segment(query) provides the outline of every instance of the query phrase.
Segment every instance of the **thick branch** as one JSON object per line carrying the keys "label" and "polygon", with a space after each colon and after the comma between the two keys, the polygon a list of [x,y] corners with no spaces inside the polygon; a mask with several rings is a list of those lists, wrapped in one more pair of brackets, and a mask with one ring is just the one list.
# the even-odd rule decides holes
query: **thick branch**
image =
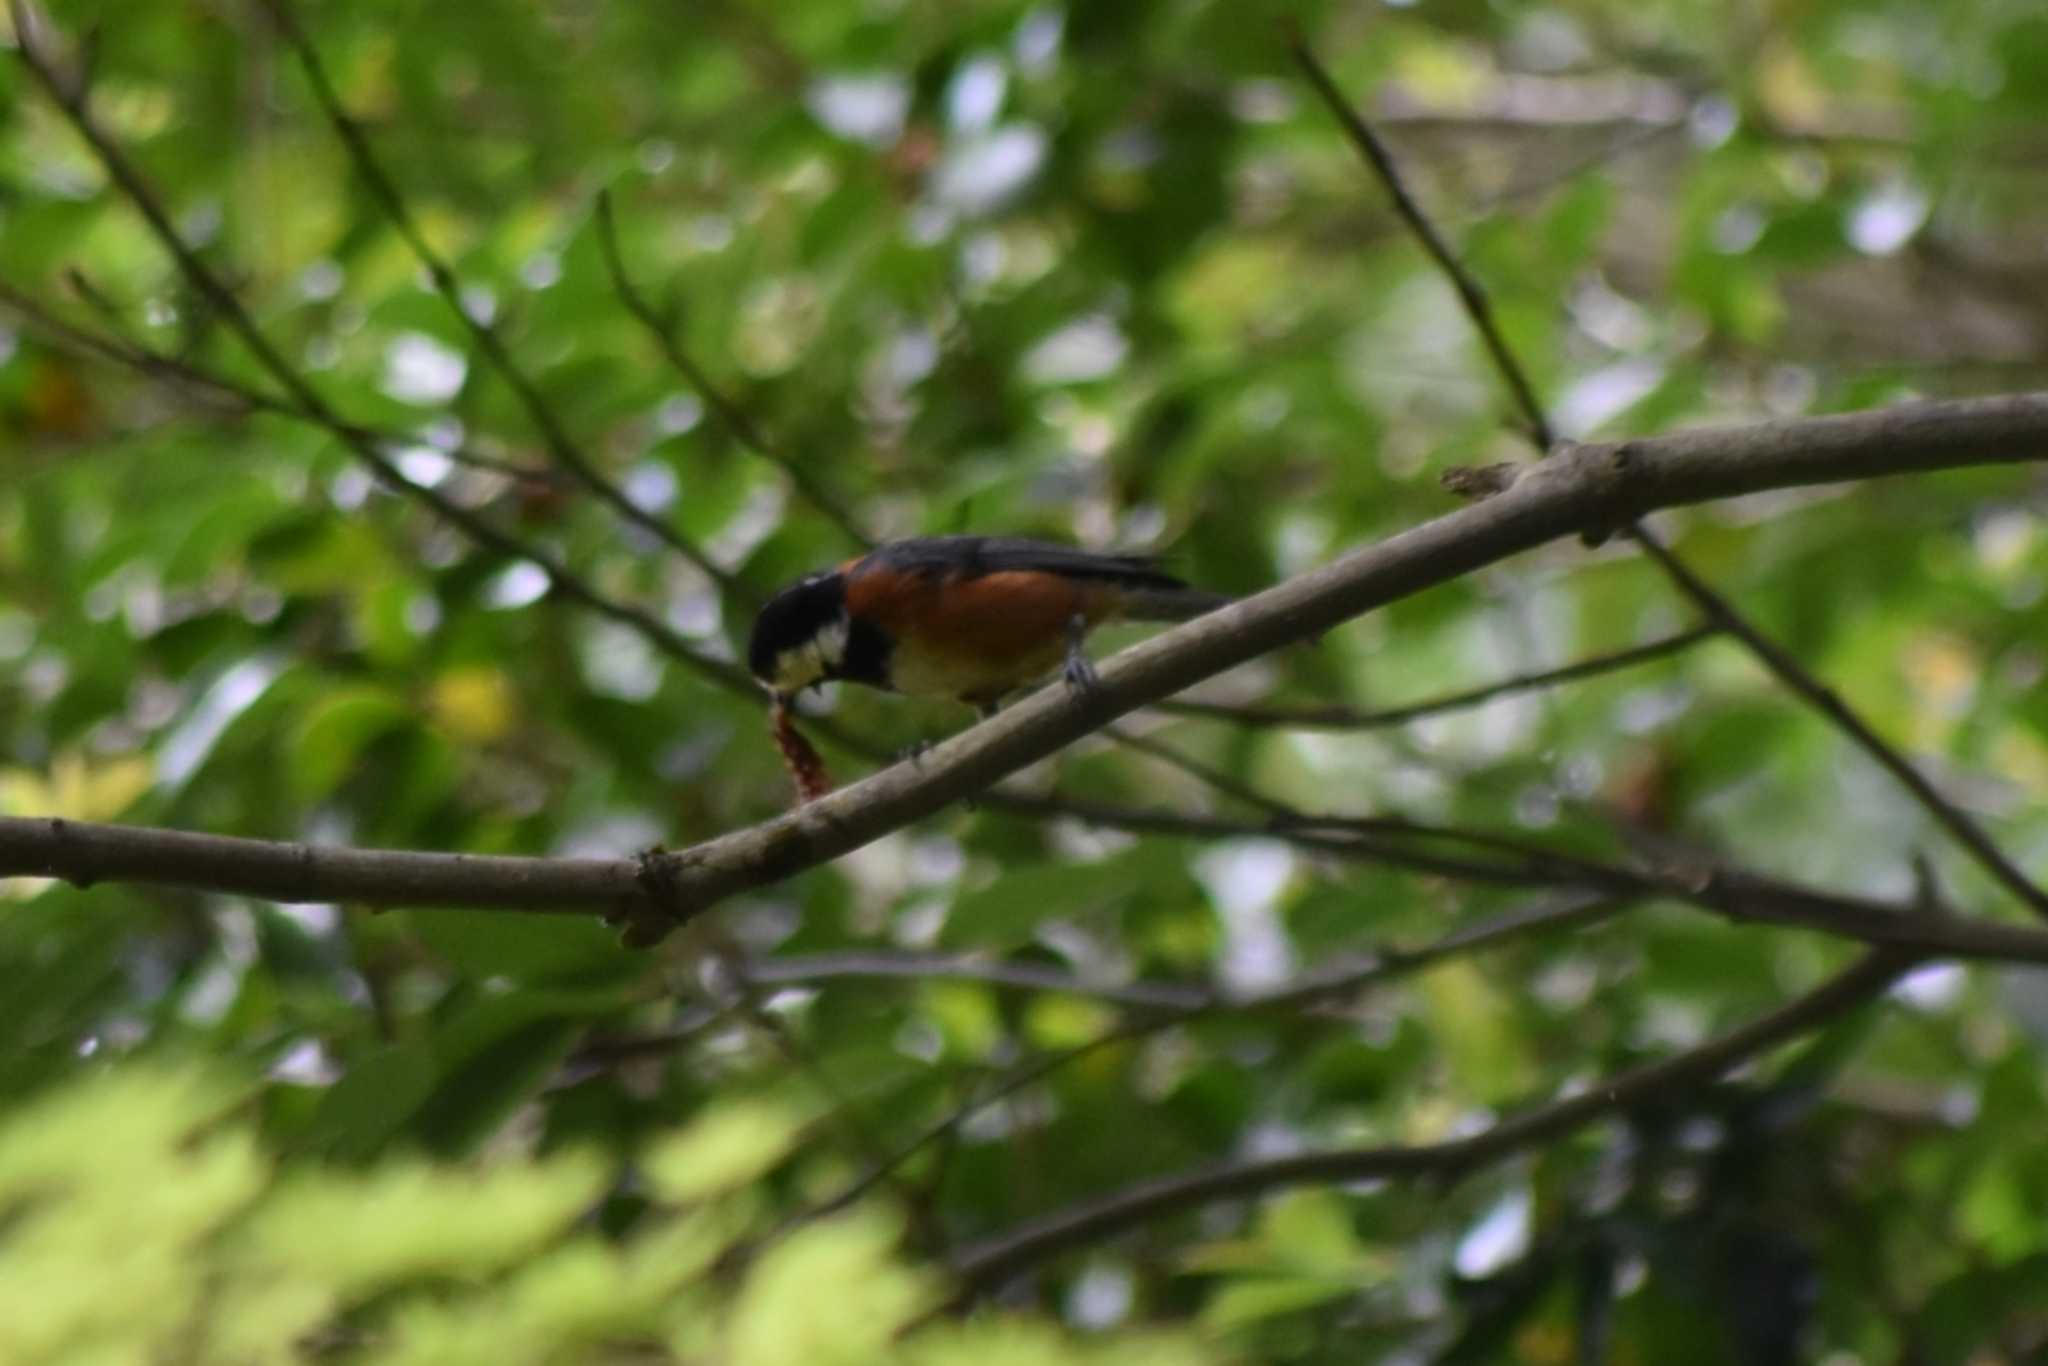
{"label": "thick branch", "polygon": [[0,817],[0,876],[55,877],[85,888],[97,882],[136,882],[252,896],[285,903],[350,902],[373,906],[476,907],[548,913],[587,913],[594,908],[627,908],[648,903],[640,864],[632,860],[490,856],[365,849],[252,839],[47,818]]}
{"label": "thick branch", "polygon": [[[733,893],[779,881],[987,789],[1006,776],[1131,711],[1281,646],[1327,631],[1346,619],[1590,525],[1615,525],[1652,508],[1780,487],[1973,464],[2035,460],[2048,454],[2048,394],[1913,405],[1858,414],[1698,431],[1636,442],[1575,447],[1524,471],[1506,490],[1134,646],[1103,664],[1100,685],[1084,693],[1051,687],[925,753],[763,824],[649,861],[647,881],[677,924]],[[110,875],[88,862],[71,861],[58,872],[88,881]],[[36,845],[18,828],[12,835],[17,858]],[[617,885],[609,882],[585,903],[610,904]],[[425,904],[392,888],[384,903]],[[358,889],[318,899],[372,899]],[[268,894],[243,883],[221,888]],[[16,862],[12,871],[45,871]]]}
{"label": "thick branch", "polygon": [[2039,459],[2048,454],[2048,394],[1911,405],[1859,414],[1703,430],[1627,443],[1574,447],[1523,471],[1505,491],[1135,645],[1103,665],[1100,686],[1083,693],[1049,688],[922,755],[760,826],[709,842],[666,859],[678,915],[690,915],[735,892],[769,883],[830,859],[971,795],[1124,714],[1272,650],[1326,631],[1352,617],[1582,528],[1623,524],[1652,509],[1781,487],[1969,464]]}
{"label": "thick branch", "polygon": [[[1948,801],[1905,758],[1799,661],[1745,619],[1724,596],[1687,569],[1637,517],[1614,523],[1647,552],[1673,582],[1713,622],[1737,637],[1781,682],[1850,737],[1908,789],[1992,877],[2037,914],[2048,918],[2048,894],[2030,880],[1965,813]],[[1389,155],[1367,122],[1353,110],[1298,34],[1290,40],[1294,56],[1356,145],[1394,203],[1398,213],[1455,288],[1468,317],[1484,341],[1495,366],[1531,422],[1539,453],[1548,454],[1554,446],[1554,436],[1525,372],[1499,330],[1483,289],[1450,249],[1408,191]],[[1597,537],[1606,530],[1591,528]]]}
{"label": "thick branch", "polygon": [[1455,1180],[1495,1161],[1570,1133],[1603,1116],[1633,1108],[1666,1093],[1714,1078],[1774,1047],[1804,1035],[1880,993],[1915,961],[1911,956],[1877,949],[1825,984],[1770,1013],[1682,1054],[1628,1071],[1569,1098],[1522,1113],[1470,1137],[1430,1144],[1346,1149],[1269,1160],[1232,1163],[1144,1182],[1074,1205],[967,1248],[956,1259],[955,1270],[969,1292],[989,1289],[1044,1261],[1148,1221],[1220,1199],[1251,1196],[1296,1184],[1423,1176]]}

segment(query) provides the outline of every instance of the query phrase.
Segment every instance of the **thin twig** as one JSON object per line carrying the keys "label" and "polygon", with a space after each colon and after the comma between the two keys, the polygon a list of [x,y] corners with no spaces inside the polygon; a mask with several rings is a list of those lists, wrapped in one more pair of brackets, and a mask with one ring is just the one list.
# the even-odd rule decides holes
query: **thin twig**
{"label": "thin twig", "polygon": [[596,196],[595,215],[600,253],[620,302],[649,335],[671,365],[689,383],[720,422],[745,446],[780,469],[800,494],[856,544],[869,549],[874,543],[836,498],[809,471],[770,442],[743,407],[722,391],[679,341],[672,320],[664,318],[633,285],[619,245],[611,196],[607,189]]}
{"label": "thin twig", "polygon": [[1117,742],[1152,757],[1192,777],[1216,791],[1266,814],[1265,834],[1339,832],[1361,838],[1361,844],[1389,862],[1418,855],[1409,845],[1410,840],[1465,845],[1518,860],[1498,868],[1534,884],[1584,876],[1594,866],[1562,853],[1490,831],[1426,824],[1403,817],[1369,816],[1307,811],[1264,793],[1207,763],[1197,760],[1152,737],[1136,735],[1121,727],[1109,726],[1102,733]]}
{"label": "thin twig", "polygon": [[1279,821],[1293,821],[1301,815],[1295,808],[1263,793],[1251,786],[1150,736],[1138,734],[1119,724],[1103,727],[1101,734],[1121,746],[1153,758],[1195,779],[1213,790],[1260,811]]}
{"label": "thin twig", "polygon": [[1901,752],[1877,734],[1833,689],[1822,683],[1782,647],[1741,615],[1721,594],[1697,576],[1654,533],[1639,522],[1630,524],[1624,532],[1650,556],[1674,583],[1705,614],[1738,639],[1783,685],[1818,711],[1899,782],[1995,880],[2038,915],[2048,919],[2048,894],[2012,862],[1976,822],[1944,796]]}
{"label": "thin twig", "polygon": [[1570,1097],[1520,1113],[1472,1136],[1428,1144],[1342,1149],[1272,1159],[1233,1162],[1137,1183],[1057,1210],[966,1248],[953,1264],[966,1298],[993,1289],[1033,1266],[1076,1248],[1099,1244],[1124,1229],[1221,1199],[1259,1195],[1295,1184],[1425,1176],[1452,1182],[1516,1153],[1566,1135],[1603,1116],[1633,1109],[1664,1095],[1718,1076],[1776,1047],[1797,1039],[1877,996],[1919,960],[1908,953],[1881,948],[1864,954],[1853,966],[1783,1006],[1696,1047],[1660,1061],[1633,1068]]}
{"label": "thin twig", "polygon": [[1478,330],[1498,372],[1506,382],[1539,449],[1548,451],[1555,443],[1555,435],[1534,388],[1499,329],[1485,290],[1464,267],[1410,194],[1387,149],[1368,123],[1356,112],[1297,31],[1288,33],[1288,46],[1298,65],[1357,149],[1380,178],[1398,214],[1451,283]]}
{"label": "thin twig", "polygon": [[286,0],[261,0],[288,45],[294,50],[315,98],[371,194],[427,274],[433,288],[460,321],[479,352],[513,391],[537,429],[552,459],[625,520],[675,550],[721,588],[744,601],[750,598],[733,576],[667,522],[643,509],[600,472],[574,441],[540,389],[514,359],[496,329],[468,307],[453,269],[426,239],[399,189],[380,164],[361,126],[345,108],[313,43],[298,23]]}
{"label": "thin twig", "polygon": [[1265,992],[1235,998],[1211,989],[1201,998],[1164,1009],[1142,1010],[1088,1040],[1017,1067],[989,1089],[952,1110],[900,1147],[888,1162],[871,1169],[826,1200],[793,1216],[779,1231],[831,1214],[856,1202],[928,1145],[955,1132],[975,1115],[1097,1052],[1216,1014],[1287,1014],[1321,1001],[1352,996],[1461,955],[1541,931],[1583,927],[1626,909],[1625,899],[1599,897],[1547,902],[1490,917],[1414,949],[1391,948],[1356,955],[1350,962],[1331,966]]}
{"label": "thin twig", "polygon": [[1927,908],[1920,900],[1902,904],[1807,886],[1734,868],[1705,850],[1687,850],[1654,867],[1610,863],[1578,854],[1536,849],[1524,865],[1474,864],[1433,856],[1425,862],[1412,851],[1335,833],[1341,822],[1323,830],[1297,829],[1195,814],[998,793],[1002,806],[1030,815],[1057,815],[1105,828],[1133,833],[1208,839],[1255,837],[1280,840],[1320,856],[1407,868],[1477,885],[1548,889],[1567,894],[1669,900],[1740,922],[1801,929],[1964,960],[2048,965],[2048,930],[1964,915],[1946,903]]}
{"label": "thin twig", "polygon": [[1517,201],[1541,195],[1590,171],[1609,164],[1660,139],[1683,133],[1687,125],[1683,120],[1664,124],[1645,124],[1618,134],[1604,144],[1522,180],[1516,181],[1483,198],[1476,212],[1467,221],[1476,222]]}
{"label": "thin twig", "polygon": [[983,958],[970,955],[874,950],[852,950],[752,959],[747,964],[748,976],[759,985],[806,985],[844,979],[922,982],[949,980],[973,982],[1001,989],[1088,997],[1133,1009],[1172,1009],[1210,1001],[1212,990],[1196,982],[1152,981],[1109,982],[1064,971],[1043,963]]}
{"label": "thin twig", "polygon": [[[1834,692],[1735,609],[1727,599],[1684,566],[1641,521],[1631,516],[1615,524],[1649,556],[1710,621],[1739,639],[1780,682],[1819,712],[1893,775],[1991,876],[2036,914],[2048,919],[2048,895],[2021,871],[1974,821],[1940,793],[1897,749],[1882,738]],[[1549,453],[1556,441],[1525,374],[1495,324],[1484,293],[1415,202],[1371,127],[1354,111],[1297,33],[1289,37],[1294,56],[1370,165],[1399,212],[1456,289],[1475,328],[1480,332],[1501,376],[1521,401],[1541,452]],[[1618,449],[1625,459],[1627,443]]]}
{"label": "thin twig", "polygon": [[[746,954],[729,936],[717,931],[715,957],[728,976],[738,1012],[758,1034],[766,1038],[787,1065],[800,1074],[828,1106],[827,1121],[871,1167],[887,1165],[882,1139],[852,1098],[787,1025],[766,1009]],[[889,1167],[890,1179],[910,1220],[922,1255],[939,1256],[949,1244],[942,1227],[908,1187],[896,1181],[893,1167]]]}
{"label": "thin twig", "polygon": [[[228,415],[239,416],[261,412],[327,427],[318,416],[280,396],[123,337],[97,334],[61,317],[22,290],[0,280],[0,305],[14,312],[49,341],[82,356],[123,367],[178,392],[200,391],[219,397]],[[349,422],[350,430],[386,448],[427,445],[452,462],[533,484],[558,485],[564,477],[552,467],[528,464],[484,454],[466,446],[444,447],[425,441],[419,434]]]}
{"label": "thin twig", "polygon": [[1718,634],[1719,624],[1704,624],[1619,651],[1595,655],[1558,668],[1513,676],[1481,687],[1394,708],[1364,710],[1340,706],[1304,707],[1241,706],[1176,699],[1159,704],[1157,710],[1254,726],[1326,730],[1369,730],[1395,727],[1444,714],[1477,707],[1498,698],[1547,688],[1629,668],[1680,653]]}
{"label": "thin twig", "polygon": [[721,687],[743,695],[757,695],[758,688],[742,669],[698,652],[678,633],[645,610],[612,600],[552,556],[499,529],[435,489],[409,481],[369,435],[346,419],[287,361],[237,297],[186,244],[154,189],[90,112],[86,87],[61,72],[41,46],[40,31],[31,27],[24,0],[8,0],[16,23],[17,57],[90,146],[112,180],[135,207],[188,282],[226,322],[302,415],[331,431],[392,491],[419,501],[488,550],[537,565],[548,575],[552,590],[636,631],[660,652]]}
{"label": "thin twig", "polygon": [[1469,859],[1413,847],[1407,840],[1376,839],[1356,832],[1343,833],[1285,819],[1250,822],[1159,808],[1129,807],[1065,795],[1046,797],[1000,789],[979,798],[981,806],[1041,819],[1062,817],[1093,825],[1136,833],[1218,838],[1268,837],[1288,841],[1303,849],[1465,883],[1523,889],[1579,887],[1585,882],[1573,871],[1541,866],[1519,856],[1511,861]]}

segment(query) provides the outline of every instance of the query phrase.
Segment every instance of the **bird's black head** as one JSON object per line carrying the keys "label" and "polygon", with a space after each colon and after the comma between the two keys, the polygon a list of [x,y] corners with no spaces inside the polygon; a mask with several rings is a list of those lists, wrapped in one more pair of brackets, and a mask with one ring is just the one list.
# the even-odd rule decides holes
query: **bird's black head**
{"label": "bird's black head", "polygon": [[748,666],[756,678],[771,691],[786,697],[822,681],[841,676],[850,630],[845,601],[845,576],[838,571],[810,575],[777,593],[760,610],[753,627],[748,650]]}

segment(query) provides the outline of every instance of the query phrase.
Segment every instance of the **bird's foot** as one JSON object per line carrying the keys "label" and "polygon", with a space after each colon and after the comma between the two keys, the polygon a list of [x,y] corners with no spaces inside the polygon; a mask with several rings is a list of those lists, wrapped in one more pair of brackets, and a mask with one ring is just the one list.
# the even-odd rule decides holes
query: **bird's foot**
{"label": "bird's foot", "polygon": [[1062,672],[1063,679],[1070,688],[1080,693],[1092,693],[1101,687],[1100,675],[1083,649],[1083,642],[1087,628],[1087,618],[1077,615],[1069,621],[1067,631],[1067,652]]}

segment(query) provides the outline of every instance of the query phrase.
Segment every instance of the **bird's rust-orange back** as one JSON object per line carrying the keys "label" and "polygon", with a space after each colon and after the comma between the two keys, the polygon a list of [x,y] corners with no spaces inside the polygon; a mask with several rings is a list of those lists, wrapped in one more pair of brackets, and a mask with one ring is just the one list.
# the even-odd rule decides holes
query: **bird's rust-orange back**
{"label": "bird's rust-orange back", "polygon": [[978,574],[960,571],[914,572],[864,560],[847,565],[847,605],[851,614],[880,626],[896,643],[890,672],[899,691],[991,700],[1052,672],[1065,655],[1071,623],[1077,616],[1091,626],[1109,613],[1115,597],[1113,587],[1043,571],[1007,570]]}

